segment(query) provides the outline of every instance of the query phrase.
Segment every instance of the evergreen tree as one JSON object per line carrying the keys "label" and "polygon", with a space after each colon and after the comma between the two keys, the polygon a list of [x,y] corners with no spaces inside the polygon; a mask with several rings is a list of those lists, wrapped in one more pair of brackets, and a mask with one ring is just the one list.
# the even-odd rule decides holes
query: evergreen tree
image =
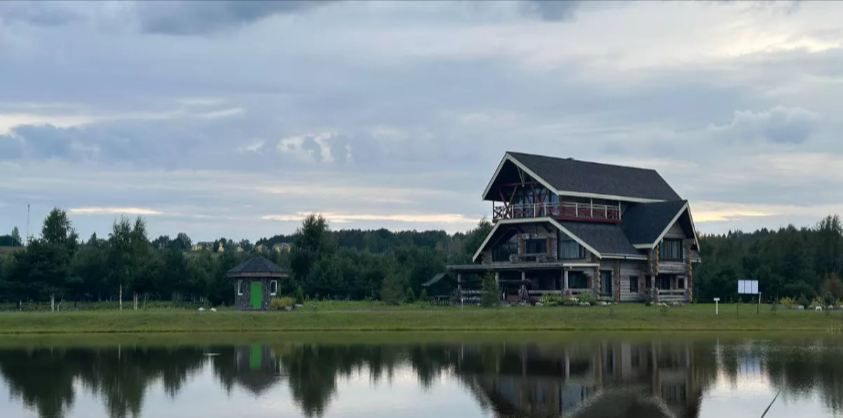
{"label": "evergreen tree", "polygon": [[481,305],[484,307],[500,307],[500,290],[494,274],[490,272],[485,275],[482,280],[482,288]]}
{"label": "evergreen tree", "polygon": [[23,241],[20,235],[19,231],[17,227],[13,227],[11,234],[11,237],[14,243],[16,243],[15,246],[23,246]]}

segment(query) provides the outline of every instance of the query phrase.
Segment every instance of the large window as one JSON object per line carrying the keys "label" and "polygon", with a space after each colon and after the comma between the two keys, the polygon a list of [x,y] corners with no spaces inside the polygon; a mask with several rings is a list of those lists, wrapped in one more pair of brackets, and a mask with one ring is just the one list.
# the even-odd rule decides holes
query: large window
{"label": "large window", "polygon": [[629,287],[630,293],[638,293],[639,289],[639,277],[637,276],[630,276],[629,279]]}
{"label": "large window", "polygon": [[559,258],[565,260],[574,260],[585,259],[585,249],[578,242],[571,240],[561,240],[559,243]]}
{"label": "large window", "polygon": [[571,289],[588,289],[588,283],[587,278],[583,272],[574,272],[572,271],[568,273],[568,287]]}
{"label": "large window", "polygon": [[277,280],[271,280],[270,283],[270,295],[272,296],[276,296],[277,294],[278,283]]}
{"label": "large window", "polygon": [[518,254],[518,238],[517,234],[513,234],[508,240],[502,243],[495,248],[492,252],[492,257],[493,261],[498,262],[507,262],[512,254]]}
{"label": "large window", "polygon": [[664,239],[660,247],[660,259],[665,260],[682,260],[682,241],[678,239]]}
{"label": "large window", "polygon": [[612,273],[610,270],[600,271],[601,279],[601,284],[600,295],[612,295]]}
{"label": "large window", "polygon": [[537,239],[527,239],[525,242],[525,250],[526,254],[547,254],[547,242],[545,238],[539,238]]}

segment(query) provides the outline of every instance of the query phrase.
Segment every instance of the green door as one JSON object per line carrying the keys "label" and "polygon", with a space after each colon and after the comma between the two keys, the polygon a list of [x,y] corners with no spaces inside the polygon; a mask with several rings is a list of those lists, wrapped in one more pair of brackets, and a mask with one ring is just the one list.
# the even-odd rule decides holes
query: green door
{"label": "green door", "polygon": [[262,309],[263,301],[263,292],[262,283],[254,281],[251,283],[250,304],[252,309],[258,310]]}

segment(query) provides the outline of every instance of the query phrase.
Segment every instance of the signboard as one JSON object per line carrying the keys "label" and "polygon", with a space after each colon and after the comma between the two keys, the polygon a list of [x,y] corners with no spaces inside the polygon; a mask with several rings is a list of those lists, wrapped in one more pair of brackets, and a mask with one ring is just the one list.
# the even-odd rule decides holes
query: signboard
{"label": "signboard", "polygon": [[755,295],[759,294],[758,289],[758,280],[738,280],[738,294],[750,294]]}

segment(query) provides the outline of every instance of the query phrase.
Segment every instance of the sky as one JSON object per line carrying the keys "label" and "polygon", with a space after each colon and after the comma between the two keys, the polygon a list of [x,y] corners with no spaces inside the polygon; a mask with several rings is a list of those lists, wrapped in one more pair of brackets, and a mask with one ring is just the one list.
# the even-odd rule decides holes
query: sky
{"label": "sky", "polygon": [[28,203],[31,207],[30,233],[36,236],[43,218],[54,206],[68,211],[80,236],[107,234],[116,217],[145,217],[151,237],[185,232],[196,241],[222,237],[251,240],[294,231],[306,213],[321,212],[334,228],[443,229],[450,232],[467,230],[491,212],[491,205],[480,196],[506,150],[654,168],[689,202],[700,233],[812,225],[830,213],[843,213],[843,106],[843,2],[408,2],[198,2],[19,2],[0,1],[0,235],[16,226],[25,234]]}

